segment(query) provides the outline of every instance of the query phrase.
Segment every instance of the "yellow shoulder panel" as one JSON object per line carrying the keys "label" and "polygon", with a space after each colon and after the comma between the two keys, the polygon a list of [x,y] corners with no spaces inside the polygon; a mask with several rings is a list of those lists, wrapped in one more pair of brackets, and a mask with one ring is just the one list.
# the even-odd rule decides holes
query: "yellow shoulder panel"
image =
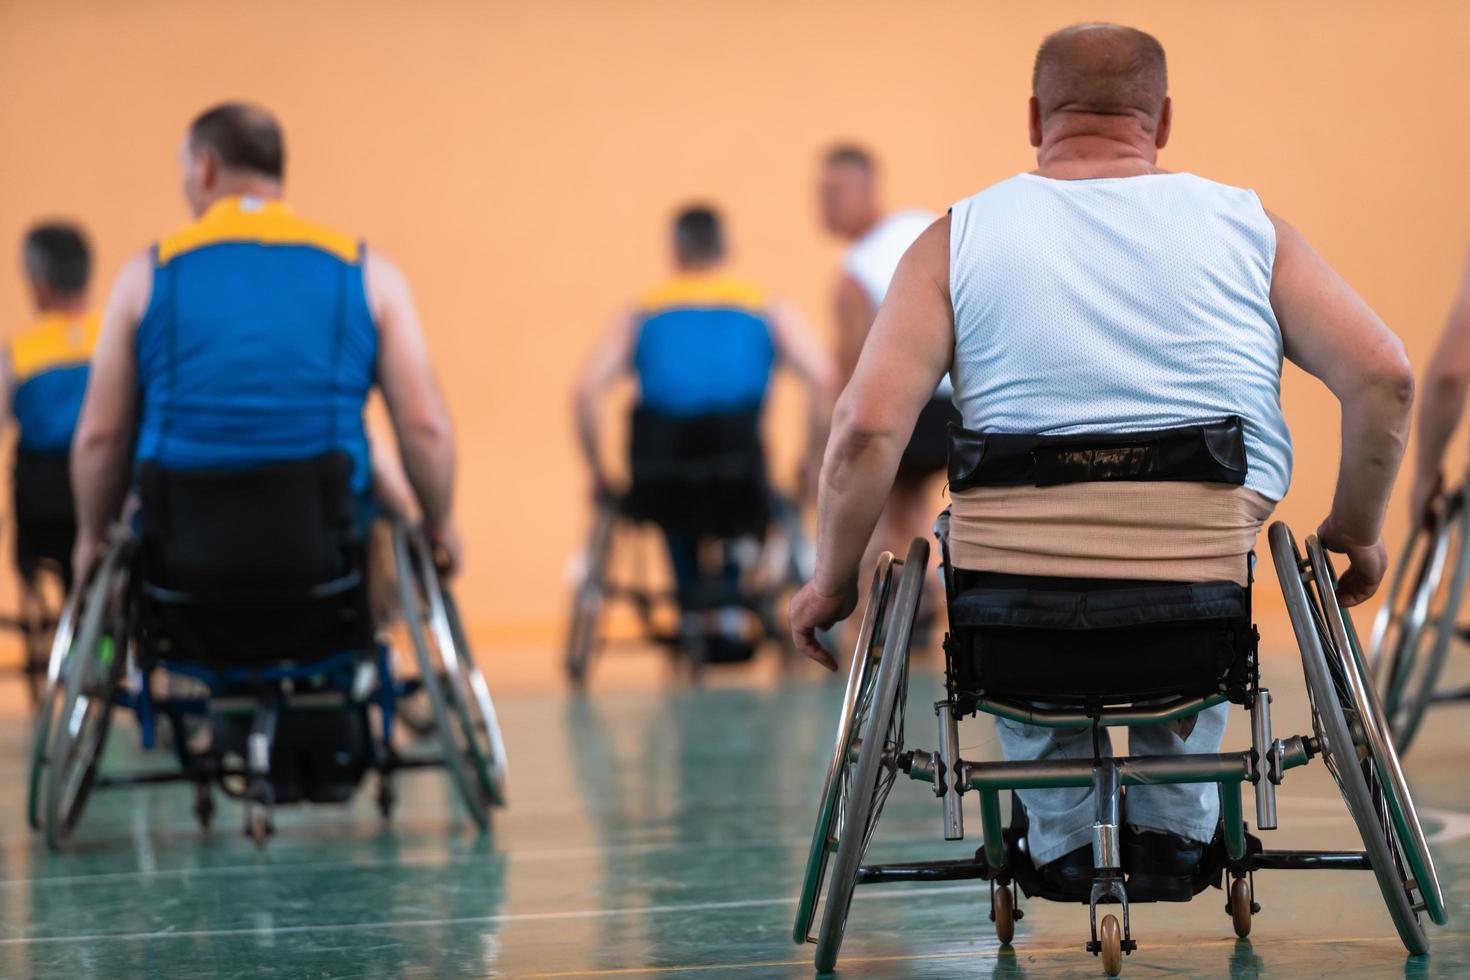
{"label": "yellow shoulder panel", "polygon": [[355,263],[360,259],[360,246],[358,240],[296,216],[289,208],[276,202],[267,203],[255,209],[242,208],[238,200],[219,203],[195,223],[161,240],[157,249],[157,261],[161,265],[184,253],[221,242],[254,242],[262,244],[308,245],[333,254],[345,261]]}
{"label": "yellow shoulder panel", "polygon": [[764,312],[769,304],[768,297],[762,289],[748,281],[734,277],[707,277],[681,276],[645,292],[639,299],[639,307],[645,310],[684,307],[734,307],[757,313]]}
{"label": "yellow shoulder panel", "polygon": [[92,312],[78,319],[55,314],[48,315],[13,339],[10,345],[13,379],[17,383],[35,375],[54,368],[71,366],[89,361],[95,348],[100,327],[100,316]]}

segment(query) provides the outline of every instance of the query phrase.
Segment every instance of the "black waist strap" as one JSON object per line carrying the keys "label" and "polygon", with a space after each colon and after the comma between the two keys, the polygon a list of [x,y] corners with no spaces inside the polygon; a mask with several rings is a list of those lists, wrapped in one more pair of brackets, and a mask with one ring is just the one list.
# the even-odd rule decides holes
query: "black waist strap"
{"label": "black waist strap", "polygon": [[980,487],[1011,486],[1047,486],[1096,481],[1194,481],[1243,486],[1247,471],[1242,420],[1236,415],[1224,419],[1187,426],[1130,433],[1048,435],[977,432],[950,425],[948,474],[951,490],[957,491]]}

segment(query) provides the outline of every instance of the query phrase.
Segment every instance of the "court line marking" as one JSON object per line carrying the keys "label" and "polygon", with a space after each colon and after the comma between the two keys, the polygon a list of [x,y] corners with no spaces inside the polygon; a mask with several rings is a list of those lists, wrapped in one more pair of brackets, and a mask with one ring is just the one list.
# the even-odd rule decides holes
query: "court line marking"
{"label": "court line marking", "polygon": [[[1026,945],[1020,950],[996,946],[986,946],[946,952],[843,957],[841,963],[849,966],[865,964],[923,961],[937,961],[968,958],[997,959],[1003,957],[1067,955],[1085,955],[1079,943],[1068,944]],[[810,958],[743,963],[719,963],[653,967],[629,967],[532,973],[519,976],[544,979],[557,978],[659,974],[715,970],[735,971],[779,967],[811,967]],[[1368,937],[1359,936],[1327,939],[1285,938],[1271,941],[1270,946],[1293,945],[1361,945],[1391,942],[1394,936]],[[1223,939],[1204,939],[1196,941],[1168,943],[1148,942],[1147,951],[1209,948],[1233,948],[1245,940]]]}
{"label": "court line marking", "polygon": [[[105,942],[150,942],[162,940],[249,936],[267,937],[328,932],[354,932],[393,929],[417,929],[464,925],[501,925],[509,923],[610,918],[796,905],[797,897],[789,897],[631,907],[500,914],[484,916],[268,927],[248,927],[208,930],[161,930],[131,933],[100,933],[77,935],[0,938],[0,947]],[[855,899],[877,899],[981,892],[988,890],[988,884],[928,888],[882,889],[854,895]]]}

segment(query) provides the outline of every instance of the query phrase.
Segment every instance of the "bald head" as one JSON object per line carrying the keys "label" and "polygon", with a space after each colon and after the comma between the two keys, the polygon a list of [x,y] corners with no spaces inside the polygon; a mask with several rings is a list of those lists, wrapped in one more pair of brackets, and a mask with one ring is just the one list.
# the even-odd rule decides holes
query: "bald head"
{"label": "bald head", "polygon": [[1164,49],[1154,37],[1136,29],[1110,24],[1083,24],[1066,28],[1046,37],[1038,51],[1033,74],[1033,89],[1042,122],[1055,113],[1066,112],[1105,115],[1129,115],[1156,122],[1161,116],[1167,92],[1167,75]]}

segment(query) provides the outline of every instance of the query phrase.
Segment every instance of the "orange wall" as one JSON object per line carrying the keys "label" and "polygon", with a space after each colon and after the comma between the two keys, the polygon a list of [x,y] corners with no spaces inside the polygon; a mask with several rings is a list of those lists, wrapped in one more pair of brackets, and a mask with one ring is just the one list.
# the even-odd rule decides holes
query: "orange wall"
{"label": "orange wall", "polygon": [[[857,138],[877,148],[886,164],[889,201],[938,207],[1031,165],[1023,124],[1031,55],[1044,32],[1072,21],[1107,17],[1153,30],[1168,48],[1178,123],[1164,165],[1251,186],[1305,232],[1403,337],[1421,367],[1441,323],[1470,233],[1470,128],[1463,123],[1470,45],[1470,6],[1462,2],[979,2],[502,0],[498,2],[27,2],[0,0],[0,247],[8,249],[31,219],[58,213],[78,216],[93,229],[105,280],[129,253],[187,217],[176,189],[175,148],[190,115],[213,100],[244,96],[276,108],[288,129],[291,197],[302,212],[360,233],[403,265],[414,284],[462,442],[461,516],[472,550],[461,593],[474,621],[505,636],[550,637],[561,627],[565,567],[587,519],[566,397],[576,366],[608,312],[663,271],[662,225],[672,206],[695,195],[726,207],[741,266],[799,304],[830,335],[825,305],[839,249],[814,224],[814,158],[834,138]],[[1281,514],[1306,533],[1326,511],[1337,454],[1337,412],[1321,388],[1293,370],[1283,396],[1297,442],[1297,478]],[[0,320],[15,325],[27,317],[18,274],[0,274]],[[795,400],[786,397],[776,419],[787,434],[800,429]],[[796,437],[785,435],[777,450],[789,459]]]}

